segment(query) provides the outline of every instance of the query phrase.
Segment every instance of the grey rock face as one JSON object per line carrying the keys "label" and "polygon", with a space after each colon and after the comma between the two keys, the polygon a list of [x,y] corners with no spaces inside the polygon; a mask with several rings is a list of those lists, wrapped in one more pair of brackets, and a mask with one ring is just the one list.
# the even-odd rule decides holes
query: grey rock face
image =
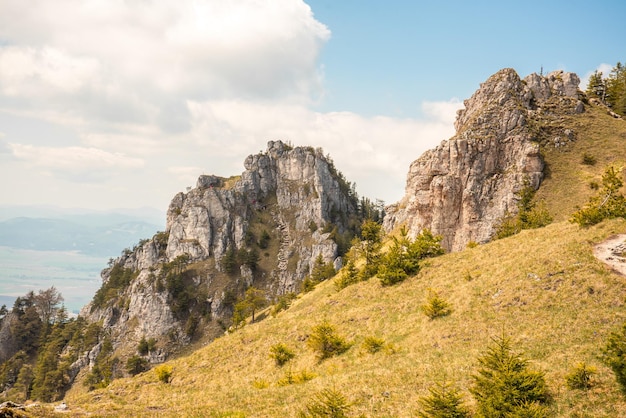
{"label": "grey rock face", "polygon": [[[307,147],[292,147],[279,141],[269,141],[266,152],[246,157],[244,164],[245,170],[241,175],[227,179],[210,175],[200,176],[194,189],[174,195],[167,212],[166,230],[119,257],[102,275],[104,284],[109,281],[113,265],[136,271],[136,276],[124,291],[103,306],[93,309],[91,304],[82,309],[81,315],[94,322],[100,321],[111,336],[115,348],[136,347],[141,338],[169,339],[172,351],[177,345],[189,343],[184,316],[172,311],[173,300],[162,273],[163,266],[185,256],[190,264],[195,265],[193,277],[186,276],[187,284],[191,281],[203,296],[196,302],[207,306],[202,321],[216,321],[230,317],[232,306],[228,293],[239,292],[252,285],[265,290],[269,298],[291,291],[298,291],[302,280],[309,274],[317,257],[321,254],[324,260],[339,265],[337,246],[330,233],[321,232],[325,226],[332,225],[340,233],[347,229],[350,216],[356,215],[356,199],[329,159],[318,149]],[[232,274],[223,273],[220,261],[229,248],[253,248],[259,251],[263,267],[256,270],[243,264]],[[260,231],[268,232],[272,244],[264,251],[258,243]],[[168,353],[161,348],[157,359],[165,359]]]}
{"label": "grey rock face", "polygon": [[533,73],[522,81],[513,69],[503,69],[492,76],[464,103],[465,108],[458,112],[455,124],[456,135],[436,148],[426,152],[410,165],[404,197],[397,203],[386,208],[385,229],[389,231],[404,223],[413,237],[425,228],[443,236],[443,245],[448,250],[455,251],[463,249],[471,241],[482,243],[490,240],[494,234],[497,223],[508,212],[517,213],[518,193],[527,181],[536,189],[542,181],[544,165],[535,136],[529,125],[533,112],[544,102],[557,98],[566,98],[567,103],[573,102],[572,112],[576,112],[579,79],[574,73],[552,72],[545,77]]}

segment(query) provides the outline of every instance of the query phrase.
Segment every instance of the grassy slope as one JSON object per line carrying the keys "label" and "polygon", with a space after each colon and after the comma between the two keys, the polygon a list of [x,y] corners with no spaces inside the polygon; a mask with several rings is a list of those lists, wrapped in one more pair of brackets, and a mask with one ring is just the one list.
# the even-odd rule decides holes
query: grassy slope
{"label": "grassy slope", "polygon": [[[430,260],[418,275],[397,286],[384,288],[374,279],[337,292],[331,282],[322,283],[316,290],[299,298],[289,310],[221,338],[187,356],[170,362],[174,377],[170,384],[159,383],[153,370],[134,378],[115,381],[108,388],[88,393],[76,387],[65,398],[74,413],[120,416],[295,416],[315,393],[325,388],[335,388],[353,402],[352,416],[405,417],[417,415],[419,397],[425,395],[432,382],[447,380],[455,383],[471,407],[473,401],[467,390],[477,366],[477,357],[483,353],[493,337],[504,333],[512,338],[516,349],[522,351],[534,367],[544,370],[554,401],[552,405],[554,416],[626,416],[626,398],[620,393],[611,371],[598,359],[608,334],[626,320],[626,279],[608,270],[592,256],[592,244],[616,233],[626,233],[626,221],[615,220],[584,230],[563,220],[593,192],[588,187],[589,180],[599,180],[606,164],[626,161],[626,122],[609,119],[598,109],[593,108],[581,116],[566,118],[566,124],[574,127],[579,139],[564,152],[545,152],[551,173],[539,192],[559,222],[539,230],[525,231],[514,237]],[[326,318],[354,345],[346,354],[318,363],[305,341],[312,328]],[[581,360],[598,369],[594,387],[586,392],[568,390],[563,376]],[[431,288],[452,304],[452,315],[431,321],[419,309]],[[296,358],[281,369],[268,356],[270,347],[281,341],[296,351]],[[394,349],[367,355],[361,345],[367,335],[382,338]],[[281,386],[277,384],[289,369],[295,373],[305,370],[317,376],[306,383]],[[597,156],[596,166],[581,165],[583,152]]]}
{"label": "grassy slope", "polygon": [[[567,219],[577,206],[587,201],[594,192],[589,186],[592,181],[601,185],[601,177],[607,165],[614,165],[620,167],[626,167],[626,121],[609,117],[604,109],[596,106],[587,106],[585,114],[564,116],[554,122],[559,126],[572,129],[576,134],[577,140],[563,149],[549,149],[544,151],[544,156],[547,163],[547,175],[536,197],[545,199],[548,204],[548,208],[557,221]],[[584,165],[581,158],[585,154],[595,157],[596,165]]]}

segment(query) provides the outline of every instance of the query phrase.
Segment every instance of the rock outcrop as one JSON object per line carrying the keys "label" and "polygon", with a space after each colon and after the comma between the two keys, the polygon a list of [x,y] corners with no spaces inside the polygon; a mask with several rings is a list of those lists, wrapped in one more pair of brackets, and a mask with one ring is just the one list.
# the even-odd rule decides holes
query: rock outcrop
{"label": "rock outcrop", "polygon": [[525,183],[537,189],[542,181],[544,164],[540,154],[537,134],[533,128],[533,120],[544,111],[543,107],[557,106],[566,107],[573,113],[580,113],[585,109],[578,97],[579,78],[575,74],[559,71],[543,76],[532,74],[522,80],[513,69],[503,69],[492,76],[464,103],[465,108],[458,112],[455,124],[456,135],[436,148],[428,151],[411,164],[407,178],[405,196],[397,203],[386,208],[385,229],[389,231],[400,225],[405,225],[413,236],[425,228],[443,236],[443,245],[448,251],[462,250],[470,241],[484,243],[493,237],[497,223],[506,213],[517,213],[518,193]]}
{"label": "rock outcrop", "polygon": [[[250,156],[244,161],[245,170],[241,175],[226,179],[210,175],[200,175],[195,188],[174,197],[167,212],[166,230],[128,250],[103,271],[103,287],[92,301],[80,313],[91,322],[100,322],[109,334],[116,349],[135,348],[142,337],[165,341],[149,360],[155,362],[163,361],[179,344],[187,344],[198,329],[222,334],[224,324],[228,324],[235,300],[251,285],[264,290],[270,300],[278,295],[299,290],[302,281],[310,272],[319,254],[325,262],[336,262],[338,251],[336,239],[348,230],[350,221],[356,226],[357,200],[349,185],[321,150],[308,147],[292,147],[279,141],[270,141],[266,152]],[[234,269],[229,271],[222,259],[237,253]],[[133,276],[124,286],[117,286],[123,273]]]}

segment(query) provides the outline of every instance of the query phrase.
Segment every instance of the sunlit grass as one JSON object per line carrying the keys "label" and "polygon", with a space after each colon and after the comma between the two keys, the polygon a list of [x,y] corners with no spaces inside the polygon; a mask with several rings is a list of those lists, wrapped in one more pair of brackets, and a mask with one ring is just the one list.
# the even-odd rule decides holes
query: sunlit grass
{"label": "sunlit grass", "polygon": [[[161,383],[153,369],[134,378],[115,381],[106,389],[88,392],[76,385],[65,397],[73,413],[97,416],[164,416],[263,417],[296,416],[316,393],[329,388],[342,394],[353,406],[353,416],[416,417],[420,397],[427,395],[432,383],[448,381],[460,390],[471,410],[475,406],[468,390],[478,366],[477,359],[496,336],[509,335],[516,351],[521,351],[534,368],[544,371],[553,401],[550,406],[553,415],[572,417],[626,416],[626,401],[613,376],[599,357],[610,333],[626,321],[626,279],[614,273],[592,256],[592,245],[616,233],[626,233],[626,220],[612,220],[584,230],[566,221],[573,211],[594,193],[589,183],[599,182],[606,165],[626,165],[626,122],[607,117],[601,109],[588,106],[584,115],[563,116],[559,124],[574,131],[578,139],[563,149],[543,148],[549,173],[536,197],[543,199],[557,222],[542,229],[524,231],[518,235],[425,261],[418,275],[394,286],[382,287],[376,278],[337,290],[331,279],[318,285],[313,291],[299,296],[287,310],[225,336],[188,355],[167,363],[173,369],[171,383]],[[321,361],[306,343],[314,327],[327,320],[351,346],[347,353]],[[568,389],[566,376],[580,362],[596,369],[591,389],[585,391]],[[433,291],[451,305],[452,314],[430,320],[420,308]],[[280,368],[270,354],[272,345],[285,344],[296,356]],[[384,342],[383,349],[373,352],[364,348],[372,338]],[[308,377],[286,384],[285,375]],[[276,253],[277,242],[270,242],[269,252]],[[260,219],[259,226],[271,225],[270,219]],[[595,165],[585,163],[585,156],[593,156]]]}
{"label": "sunlit grass", "polygon": [[[610,371],[598,357],[609,333],[626,320],[626,280],[610,271],[591,255],[592,244],[618,232],[626,232],[626,222],[617,220],[584,230],[568,223],[558,223],[542,229],[523,232],[516,236],[428,261],[418,275],[396,286],[382,287],[376,279],[354,285],[337,292],[331,281],[324,282],[294,302],[290,309],[216,340],[211,344],[186,357],[170,362],[173,371],[171,384],[159,382],[154,371],[113,382],[108,388],[88,393],[69,393],[66,400],[73,409],[104,415],[163,416],[295,416],[312,396],[325,388],[334,388],[354,404],[354,415],[407,417],[416,415],[419,397],[427,394],[432,382],[450,381],[460,389],[469,405],[474,405],[468,391],[480,355],[494,337],[504,333],[512,338],[515,349],[522,351],[534,366],[546,372],[547,383],[554,398],[552,409],[557,416],[618,416],[626,414],[626,403]],[[320,362],[305,342],[313,327],[324,320],[334,324],[338,333],[354,345],[346,353]],[[566,387],[566,374],[580,361],[597,368],[596,383],[588,392],[572,391]],[[453,310],[452,315],[431,320],[421,312],[420,306],[432,289],[449,302]],[[287,366],[277,367],[270,355],[271,347],[278,343],[287,344],[296,354]],[[394,348],[371,354],[361,348],[365,339],[373,334]],[[280,383],[286,372],[286,367],[295,374],[304,371],[313,376],[311,380],[285,385]]]}

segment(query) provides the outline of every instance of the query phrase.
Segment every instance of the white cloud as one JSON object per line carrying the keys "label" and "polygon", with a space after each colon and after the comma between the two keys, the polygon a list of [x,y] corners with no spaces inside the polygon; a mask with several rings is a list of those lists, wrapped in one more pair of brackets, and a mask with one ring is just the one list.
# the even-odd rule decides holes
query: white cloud
{"label": "white cloud", "polygon": [[204,169],[202,167],[194,166],[175,166],[171,167],[167,167],[167,171],[176,177],[177,180],[188,185],[187,187],[191,187],[195,185],[200,173],[204,173]]}
{"label": "white cloud", "polygon": [[[452,135],[455,110],[462,106],[458,101],[423,103],[424,120],[411,118],[365,117],[349,112],[318,113],[309,108],[323,92],[323,73],[317,58],[323,45],[330,37],[330,31],[313,17],[311,10],[302,0],[241,0],[115,1],[33,0],[26,8],[20,0],[3,0],[0,16],[0,112],[16,116],[15,120],[40,119],[62,126],[73,135],[61,143],[38,131],[37,137],[16,137],[16,128],[2,140],[12,155],[11,164],[0,165],[0,176],[19,174],[17,183],[0,184],[0,193],[23,204],[27,199],[59,198],[66,205],[156,206],[164,209],[174,193],[194,184],[198,175],[204,172],[227,176],[241,173],[245,156],[265,149],[267,141],[279,139],[298,145],[322,146],[349,180],[357,183],[359,193],[391,202],[400,198],[409,164],[426,150]],[[45,173],[46,193],[24,193],[29,184],[41,183],[40,173]]]}
{"label": "white cloud", "polygon": [[138,158],[130,157],[120,153],[110,153],[96,148],[74,147],[55,148],[51,147],[39,147],[28,145],[9,143],[10,148],[16,158],[24,161],[33,168],[45,173],[57,174],[63,177],[71,177],[77,180],[97,180],[107,176],[106,173],[116,170],[138,169],[144,167],[144,161]]}
{"label": "white cloud", "polygon": [[92,58],[73,57],[59,50],[48,47],[37,49],[30,47],[19,47],[9,46],[0,49],[0,93],[10,96],[19,96],[27,98],[41,97],[43,95],[65,94],[75,92],[89,83],[93,83],[98,70],[98,62]]}
{"label": "white cloud", "polygon": [[593,70],[587,72],[581,79],[579,87],[581,90],[585,91],[588,85],[589,80],[591,76],[596,71],[601,72],[603,77],[606,78],[610,73],[614,66],[606,63],[602,63],[597,67]]}
{"label": "white cloud", "polygon": [[357,183],[359,192],[373,198],[382,198],[390,203],[400,198],[409,165],[425,151],[437,145],[454,134],[452,123],[457,110],[463,106],[456,100],[428,103],[423,106],[430,118],[424,120],[412,119],[402,119],[380,116],[368,118],[349,112],[318,113],[301,106],[235,101],[191,102],[189,106],[192,117],[193,135],[197,147],[208,150],[204,155],[219,154],[227,158],[241,158],[246,153],[254,153],[269,140],[291,141],[295,145],[307,145],[324,148],[325,152],[330,154],[337,166],[349,180]]}

